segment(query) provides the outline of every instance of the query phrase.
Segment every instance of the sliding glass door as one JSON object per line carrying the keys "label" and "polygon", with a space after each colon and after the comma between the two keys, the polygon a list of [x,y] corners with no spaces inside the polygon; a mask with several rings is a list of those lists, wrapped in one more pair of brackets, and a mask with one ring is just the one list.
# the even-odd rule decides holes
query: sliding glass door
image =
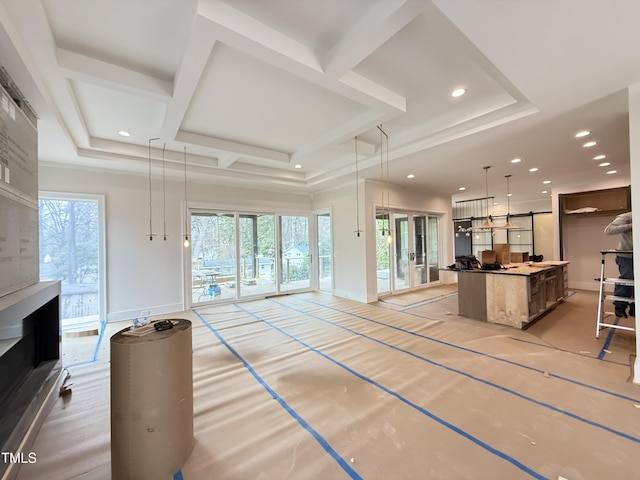
{"label": "sliding glass door", "polygon": [[413,267],[410,256],[411,255],[410,246],[409,215],[402,213],[392,213],[394,229],[394,234],[392,243],[394,252],[394,261],[395,273],[393,277],[394,281],[394,291],[400,291],[411,287],[411,271]]}
{"label": "sliding glass door", "polygon": [[413,218],[413,264],[414,271],[413,278],[415,286],[426,284],[428,282],[427,255],[427,215],[415,215]]}
{"label": "sliding glass door", "polygon": [[279,217],[280,249],[280,291],[284,292],[288,291],[304,289],[310,287],[310,269],[311,253],[309,250],[309,217],[298,215],[284,215]]}
{"label": "sliding glass door", "polygon": [[215,299],[236,299],[237,272],[236,263],[236,239],[235,214],[231,212],[206,212],[191,214],[191,280],[192,304]]}
{"label": "sliding glass door", "polygon": [[378,294],[396,293],[439,281],[439,240],[438,217],[434,215],[396,211],[386,212],[378,211],[376,215],[376,250],[377,288]]}
{"label": "sliding glass door", "polygon": [[240,282],[238,286],[238,296],[266,295],[274,294],[276,290],[275,231],[275,216],[271,214],[247,214],[239,214],[240,250]]}
{"label": "sliding glass door", "polygon": [[318,263],[317,261],[318,288],[320,291],[333,292],[333,265],[332,240],[331,217],[329,213],[317,214]]}
{"label": "sliding glass door", "polygon": [[[282,215],[229,211],[195,210],[190,213],[191,246],[187,254],[189,272],[186,279],[187,291],[190,296],[190,305],[252,297],[272,295],[277,293],[311,289],[312,255],[310,248],[310,217],[306,215]],[[315,271],[323,288],[331,284],[331,236],[330,227],[324,216],[319,222],[322,232],[317,247],[322,247],[325,258],[322,271]]]}

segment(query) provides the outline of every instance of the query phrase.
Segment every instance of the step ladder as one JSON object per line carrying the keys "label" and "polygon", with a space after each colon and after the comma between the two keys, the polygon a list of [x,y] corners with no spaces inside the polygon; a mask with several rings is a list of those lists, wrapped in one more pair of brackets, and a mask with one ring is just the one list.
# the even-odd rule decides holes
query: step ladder
{"label": "step ladder", "polygon": [[609,323],[605,323],[604,320],[607,316],[615,315],[615,312],[604,312],[604,304],[605,300],[615,301],[634,302],[634,297],[625,297],[608,294],[605,290],[605,285],[617,285],[634,286],[634,279],[610,278],[605,277],[605,259],[607,255],[612,254],[616,255],[620,253],[627,253],[632,254],[633,250],[600,250],[602,256],[601,261],[601,266],[600,277],[595,279],[599,282],[599,301],[596,331],[595,338],[599,338],[600,331],[604,328],[611,328],[625,330],[635,332],[635,328]]}

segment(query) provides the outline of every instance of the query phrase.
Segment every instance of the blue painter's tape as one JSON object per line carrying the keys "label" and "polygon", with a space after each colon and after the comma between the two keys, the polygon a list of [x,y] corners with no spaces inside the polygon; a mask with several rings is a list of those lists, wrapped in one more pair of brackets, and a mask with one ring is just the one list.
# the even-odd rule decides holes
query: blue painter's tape
{"label": "blue painter's tape", "polygon": [[97,361],[98,356],[100,347],[103,339],[106,328],[106,323],[104,322],[100,322],[100,330],[98,338],[92,359],[93,362]]}
{"label": "blue painter's tape", "polygon": [[532,477],[539,480],[545,480],[548,478],[539,474],[529,467],[507,454],[493,447],[467,432],[439,417],[431,412],[407,399],[396,392],[386,387],[372,379],[358,372],[292,335],[265,319],[251,312],[237,304],[234,304],[236,307],[274,329],[282,333],[293,340],[364,381],[378,388],[435,421],[441,425],[466,438],[475,444],[513,465],[515,467],[528,474]]}
{"label": "blue painter's tape", "polygon": [[[519,338],[511,337],[507,337],[510,339],[518,342],[525,343],[552,350],[562,351],[566,354],[579,356],[583,357],[586,356],[582,353],[565,350],[552,345],[545,344],[523,339]],[[602,361],[604,362],[616,364],[618,365],[629,366],[629,364],[624,362],[620,362],[603,358]],[[621,396],[613,392],[604,392],[609,393],[612,395]],[[596,389],[599,387],[592,387],[587,385],[586,384],[587,388],[592,388]],[[622,398],[629,399],[633,401],[633,399],[626,397],[620,397]],[[594,357],[588,357],[590,358],[597,359]]]}
{"label": "blue painter's tape", "polygon": [[221,335],[201,314],[194,309],[193,312],[216,336],[224,345],[243,365],[266,391],[304,428],[309,432],[322,447],[340,466],[349,476],[351,479],[358,480],[363,479],[328,443],[320,434],[316,431],[275,392],[262,378],[253,368]]}
{"label": "blue painter's tape", "polygon": [[[544,374],[544,370],[533,367],[504,358],[499,357],[448,342],[421,334],[363,316],[346,311],[306,299],[298,299],[301,301],[322,307],[374,323],[421,338],[443,345],[474,354],[539,373]],[[622,399],[631,401],[635,403],[640,403],[640,399],[627,396],[563,376],[548,372],[548,376],[570,383]],[[401,311],[397,312],[399,313],[415,316],[408,312]]]}
{"label": "blue painter's tape", "polygon": [[303,310],[271,300],[274,303],[340,328],[349,332],[390,348],[399,351],[430,364],[458,374],[470,379],[510,394],[521,399],[562,414],[576,420],[594,427],[599,428],[615,435],[640,444],[640,438],[634,436],[620,431],[594,421],[590,420],[568,411],[530,397],[492,382],[432,360],[428,358],[400,348],[369,336],[363,334]]}
{"label": "blue painter's tape", "polygon": [[[601,360],[606,355],[606,351],[609,347],[611,343],[616,330],[615,328],[611,328],[604,343],[603,344],[602,348],[597,357],[597,358]],[[620,318],[616,317],[613,324],[617,325],[619,322]]]}

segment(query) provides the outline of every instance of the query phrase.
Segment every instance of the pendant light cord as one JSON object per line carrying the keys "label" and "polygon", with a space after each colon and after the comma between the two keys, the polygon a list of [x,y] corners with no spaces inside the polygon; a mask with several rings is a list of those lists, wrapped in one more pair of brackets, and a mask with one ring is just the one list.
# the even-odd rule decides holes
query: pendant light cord
{"label": "pendant light cord", "polygon": [[356,194],[356,233],[358,237],[360,237],[361,229],[360,231],[359,216],[359,186],[358,153],[358,139],[355,135],[355,162]]}
{"label": "pendant light cord", "polygon": [[184,243],[185,248],[189,246],[189,236],[187,228],[188,228],[188,218],[187,195],[187,167],[186,150],[186,146],[184,146],[184,200],[185,204],[184,223],[184,230],[185,234]]}
{"label": "pendant light cord", "polygon": [[163,238],[165,242],[167,240],[166,225],[166,185],[165,162],[165,158],[166,142],[163,146],[162,157],[162,164],[163,186]]}
{"label": "pendant light cord", "polygon": [[151,142],[155,140],[159,140],[159,138],[151,138],[148,142],[148,175],[149,197],[149,240],[152,241],[154,236],[152,232],[152,190],[151,167]]}

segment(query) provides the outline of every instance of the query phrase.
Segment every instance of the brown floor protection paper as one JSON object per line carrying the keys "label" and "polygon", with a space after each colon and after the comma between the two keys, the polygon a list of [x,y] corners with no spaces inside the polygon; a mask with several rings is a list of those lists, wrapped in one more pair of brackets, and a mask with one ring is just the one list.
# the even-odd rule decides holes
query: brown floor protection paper
{"label": "brown floor protection paper", "polygon": [[[607,329],[595,340],[597,292],[577,292],[525,331],[459,317],[456,292],[427,290],[390,298],[368,305],[319,293],[292,295],[178,313],[169,317],[188,318],[193,324],[194,428],[196,447],[179,474],[184,480],[217,479],[527,479],[632,479],[640,476],[640,387],[629,382],[629,356],[635,352],[634,333]],[[59,399],[44,424],[32,449],[38,462],[22,466],[18,479],[110,479],[109,428],[109,337],[124,326],[114,323],[102,334],[94,359],[70,367],[73,394]]]}

